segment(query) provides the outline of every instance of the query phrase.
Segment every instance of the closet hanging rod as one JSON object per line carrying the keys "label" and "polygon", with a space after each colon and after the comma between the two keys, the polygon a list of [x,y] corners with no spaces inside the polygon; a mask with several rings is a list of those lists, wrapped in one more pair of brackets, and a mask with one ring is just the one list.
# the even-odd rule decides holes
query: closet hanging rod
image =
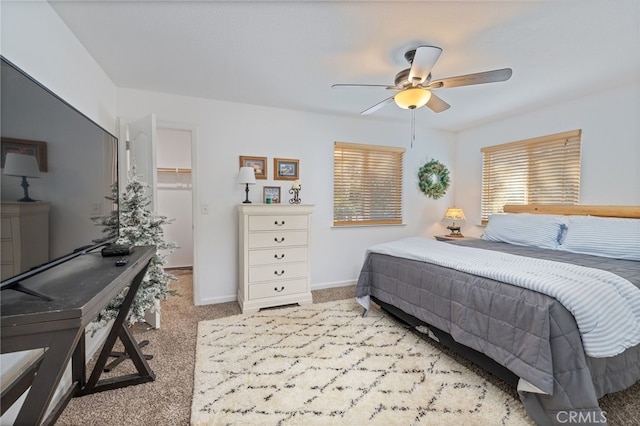
{"label": "closet hanging rod", "polygon": [[157,168],[157,172],[164,173],[184,173],[189,174],[193,171],[191,169],[181,168]]}

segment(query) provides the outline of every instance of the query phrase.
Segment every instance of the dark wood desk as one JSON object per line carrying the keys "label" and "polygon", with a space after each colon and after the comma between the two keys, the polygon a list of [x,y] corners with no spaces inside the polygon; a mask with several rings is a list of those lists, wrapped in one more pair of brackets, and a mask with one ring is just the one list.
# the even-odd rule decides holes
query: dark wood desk
{"label": "dark wood desk", "polygon": [[[1,315],[1,354],[39,348],[48,348],[37,366],[35,377],[31,377],[31,388],[17,417],[15,425],[28,425],[53,424],[71,397],[151,381],[156,379],[124,321],[151,259],[156,250],[154,246],[136,247],[125,266],[115,266],[115,257],[102,257],[99,253],[85,254],[28,279],[23,282],[25,286],[46,294],[55,300],[49,301],[12,290],[4,290],[0,301]],[[85,339],[85,328],[125,287],[130,285],[130,289],[104,344],[90,378],[86,381]],[[98,380],[110,352],[119,337],[136,367],[138,374],[104,380]],[[56,389],[70,360],[72,360],[72,385],[46,419],[47,410]]]}

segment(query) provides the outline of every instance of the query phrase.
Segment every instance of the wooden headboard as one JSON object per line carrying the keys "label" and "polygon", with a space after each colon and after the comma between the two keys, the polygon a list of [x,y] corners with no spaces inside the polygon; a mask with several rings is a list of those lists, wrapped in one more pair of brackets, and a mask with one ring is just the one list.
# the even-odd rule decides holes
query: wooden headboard
{"label": "wooden headboard", "polygon": [[590,205],[505,205],[503,209],[505,213],[530,213],[568,215],[586,215],[608,217],[631,218],[640,218],[640,206],[620,206],[614,205],[610,206]]}

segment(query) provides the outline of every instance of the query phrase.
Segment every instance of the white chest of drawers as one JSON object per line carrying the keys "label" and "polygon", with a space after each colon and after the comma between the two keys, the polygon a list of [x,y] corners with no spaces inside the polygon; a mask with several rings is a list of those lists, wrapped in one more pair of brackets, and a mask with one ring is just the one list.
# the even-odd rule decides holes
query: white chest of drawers
{"label": "white chest of drawers", "polygon": [[311,218],[313,205],[243,204],[238,206],[239,218],[239,276],[238,301],[243,313],[257,311],[261,308],[297,303],[301,305],[313,303],[310,287],[310,264]]}

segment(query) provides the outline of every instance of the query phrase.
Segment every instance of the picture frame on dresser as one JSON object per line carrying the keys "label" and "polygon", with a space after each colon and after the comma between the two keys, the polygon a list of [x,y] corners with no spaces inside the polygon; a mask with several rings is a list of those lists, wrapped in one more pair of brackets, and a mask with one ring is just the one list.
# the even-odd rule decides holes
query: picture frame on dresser
{"label": "picture frame on dresser", "polygon": [[38,164],[39,170],[42,172],[48,172],[47,159],[47,143],[43,141],[28,140],[5,137],[0,137],[1,163],[1,167],[4,168],[6,157],[8,153],[17,153],[35,156]]}
{"label": "picture frame on dresser", "polygon": [[254,170],[256,179],[267,179],[268,173],[267,157],[244,156],[240,156],[240,167],[252,167]]}
{"label": "picture frame on dresser", "polygon": [[281,201],[281,186],[263,186],[263,202],[266,204],[279,204]]}
{"label": "picture frame on dresser", "polygon": [[295,180],[299,179],[299,159],[274,158],[274,180]]}

